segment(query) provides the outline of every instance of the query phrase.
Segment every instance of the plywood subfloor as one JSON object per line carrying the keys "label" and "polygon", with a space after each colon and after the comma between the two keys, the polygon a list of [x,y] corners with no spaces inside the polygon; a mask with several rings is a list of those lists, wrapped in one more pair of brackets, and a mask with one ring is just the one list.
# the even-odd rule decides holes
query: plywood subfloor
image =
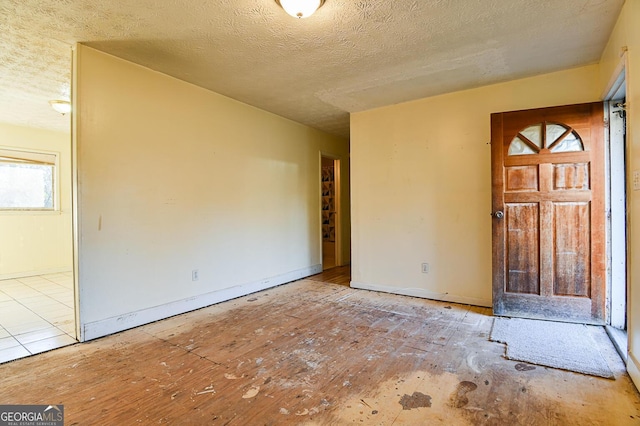
{"label": "plywood subfloor", "polygon": [[354,424],[379,425],[579,425],[638,424],[640,420],[640,399],[613,348],[607,349],[606,355],[617,380],[609,380],[504,360],[504,346],[487,340],[493,318],[487,309],[365,291],[311,280],[303,280],[104,338],[16,361],[0,366],[0,399],[2,403],[65,404],[66,424],[96,424],[331,425]]}

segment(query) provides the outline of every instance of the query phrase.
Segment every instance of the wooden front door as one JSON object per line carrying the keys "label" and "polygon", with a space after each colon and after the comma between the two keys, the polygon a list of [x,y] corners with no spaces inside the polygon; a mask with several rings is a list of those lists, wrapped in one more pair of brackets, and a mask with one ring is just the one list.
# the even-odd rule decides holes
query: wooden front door
{"label": "wooden front door", "polygon": [[593,103],[540,109],[491,114],[492,148],[493,270],[493,307],[495,315],[603,324],[605,317],[605,284],[603,104]]}

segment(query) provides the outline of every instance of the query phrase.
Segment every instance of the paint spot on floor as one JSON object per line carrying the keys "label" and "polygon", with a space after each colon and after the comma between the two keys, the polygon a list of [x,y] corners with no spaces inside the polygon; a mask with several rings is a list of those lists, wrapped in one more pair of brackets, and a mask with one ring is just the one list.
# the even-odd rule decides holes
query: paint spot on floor
{"label": "paint spot on floor", "polygon": [[473,391],[478,388],[477,384],[469,381],[464,381],[459,383],[457,387],[455,392],[451,396],[451,405],[456,408],[461,408],[466,406],[469,402],[467,395],[468,393]]}
{"label": "paint spot on floor", "polygon": [[199,392],[197,392],[196,395],[210,394],[214,394],[216,393],[214,389],[213,390],[213,385],[209,385],[211,386],[207,386],[203,391]]}
{"label": "paint spot on floor", "polygon": [[522,372],[525,371],[529,371],[534,370],[537,368],[535,366],[527,364],[521,363],[519,363],[514,366],[515,370]]}
{"label": "paint spot on floor", "polygon": [[402,406],[404,410],[409,410],[417,408],[427,408],[431,407],[431,396],[424,394],[420,392],[414,392],[411,396],[406,394],[401,398],[399,402]]}
{"label": "paint spot on floor", "polygon": [[242,397],[243,399],[247,399],[255,397],[259,392],[260,388],[259,386],[254,386],[246,392]]}

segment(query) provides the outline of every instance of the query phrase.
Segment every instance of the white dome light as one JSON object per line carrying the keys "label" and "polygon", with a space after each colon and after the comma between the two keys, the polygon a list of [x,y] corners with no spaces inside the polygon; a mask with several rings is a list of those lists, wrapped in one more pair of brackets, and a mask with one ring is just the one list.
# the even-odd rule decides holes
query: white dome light
{"label": "white dome light", "polygon": [[71,104],[69,101],[63,100],[53,100],[49,101],[49,103],[54,110],[59,113],[63,115],[67,114],[67,113],[71,112]]}
{"label": "white dome light", "polygon": [[323,4],[325,0],[275,0],[288,14],[294,17],[299,18],[306,18],[312,15]]}

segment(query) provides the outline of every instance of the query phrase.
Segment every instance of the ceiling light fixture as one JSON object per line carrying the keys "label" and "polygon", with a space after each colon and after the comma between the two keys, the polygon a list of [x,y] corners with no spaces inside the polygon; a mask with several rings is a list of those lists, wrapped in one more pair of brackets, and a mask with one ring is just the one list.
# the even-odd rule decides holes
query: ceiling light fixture
{"label": "ceiling light fixture", "polygon": [[52,100],[48,102],[54,110],[59,113],[63,115],[68,114],[71,110],[71,104],[69,101],[63,100]]}
{"label": "ceiling light fixture", "polygon": [[275,0],[277,4],[281,6],[288,14],[296,18],[306,18],[310,16],[320,7],[324,4],[325,0]]}

